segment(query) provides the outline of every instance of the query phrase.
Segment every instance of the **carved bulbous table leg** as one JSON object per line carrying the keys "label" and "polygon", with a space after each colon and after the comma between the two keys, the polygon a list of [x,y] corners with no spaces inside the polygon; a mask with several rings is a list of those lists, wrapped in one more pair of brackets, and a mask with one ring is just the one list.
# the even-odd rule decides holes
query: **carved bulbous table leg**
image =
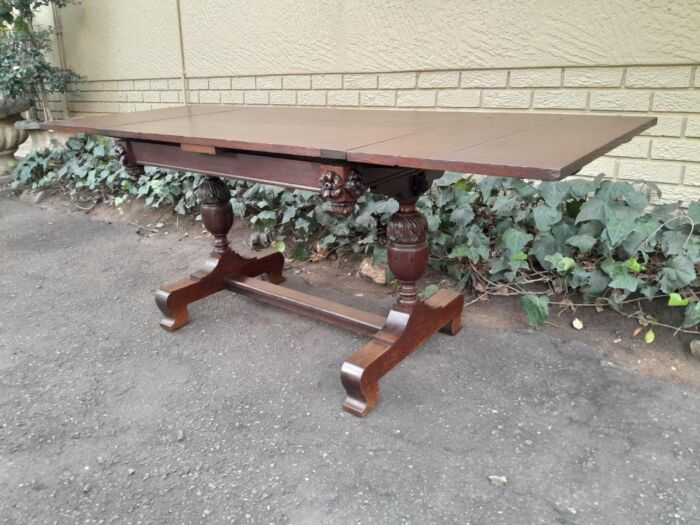
{"label": "carved bulbous table leg", "polygon": [[383,328],[374,336],[372,341],[350,356],[341,368],[341,380],[347,393],[344,405],[345,410],[359,416],[367,414],[379,400],[379,379],[438,330],[442,330],[451,335],[457,334],[461,328],[461,317],[463,306],[463,296],[456,292],[441,290],[425,301],[419,300],[416,283],[427,267],[429,250],[427,239],[427,223],[425,217],[415,208],[415,200],[401,202],[398,212],[390,218],[387,229],[388,239],[388,259],[389,267],[400,283],[399,298],[389,315]]}
{"label": "carved bulbous table leg", "polygon": [[427,222],[424,216],[415,208],[415,202],[400,203],[399,211],[390,217],[387,227],[388,245],[387,250],[389,267],[400,283],[398,306],[409,311],[418,301],[418,292],[416,283],[426,270],[428,262],[429,248],[427,241]]}
{"label": "carved bulbous table leg", "polygon": [[201,215],[205,228],[214,236],[213,249],[203,268],[194,273],[190,277],[174,283],[166,285],[156,292],[156,303],[164,315],[161,326],[167,330],[174,331],[187,324],[189,320],[187,306],[191,303],[217,292],[225,288],[224,280],[235,275],[243,275],[251,278],[266,273],[271,282],[279,283],[285,280],[282,274],[284,263],[284,256],[278,252],[259,258],[244,258],[230,249],[227,235],[233,224],[233,213],[230,201],[231,196],[228,186],[218,177],[207,177],[196,191],[201,204]]}

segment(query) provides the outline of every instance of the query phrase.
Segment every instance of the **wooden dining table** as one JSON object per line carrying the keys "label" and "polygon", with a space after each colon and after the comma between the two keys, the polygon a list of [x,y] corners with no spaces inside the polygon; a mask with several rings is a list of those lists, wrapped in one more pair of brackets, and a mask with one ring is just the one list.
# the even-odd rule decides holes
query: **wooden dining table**
{"label": "wooden dining table", "polygon": [[[189,105],[138,112],[87,117],[42,124],[42,128],[115,137],[123,164],[135,176],[145,165],[206,174],[197,192],[204,226],[213,235],[213,248],[202,269],[181,280],[162,287],[156,294],[156,303],[164,315],[160,326],[173,332],[189,323],[188,304],[222,290],[231,290],[369,336],[369,341],[346,359],[341,368],[341,380],[346,392],[344,410],[363,417],[379,402],[379,380],[438,330],[453,336],[462,328],[463,295],[445,288],[422,301],[417,284],[426,269],[429,255],[427,219],[416,209],[416,201],[444,171],[554,181],[577,173],[583,166],[654,125],[657,118],[645,116],[590,115],[549,113],[412,111],[204,105]],[[227,236],[234,220],[227,177],[320,193],[337,215],[350,216],[363,192],[372,191],[397,199],[399,207],[387,223],[388,265],[399,284],[396,302],[385,317],[282,286],[285,257],[279,252],[255,258],[245,258],[231,249]]]}

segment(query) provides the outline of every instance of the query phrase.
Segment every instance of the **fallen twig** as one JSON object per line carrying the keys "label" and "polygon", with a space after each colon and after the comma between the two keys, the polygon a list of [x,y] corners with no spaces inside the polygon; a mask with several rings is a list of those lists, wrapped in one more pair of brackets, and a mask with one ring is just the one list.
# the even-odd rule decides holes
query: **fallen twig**
{"label": "fallen twig", "polygon": [[157,233],[160,231],[159,230],[151,228],[132,222],[125,223],[133,227],[147,231],[151,233]]}

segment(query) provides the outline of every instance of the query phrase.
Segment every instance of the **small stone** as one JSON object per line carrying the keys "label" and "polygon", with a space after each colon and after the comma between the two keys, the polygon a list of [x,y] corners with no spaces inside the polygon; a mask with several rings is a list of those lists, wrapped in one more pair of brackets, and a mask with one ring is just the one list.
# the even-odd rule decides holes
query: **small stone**
{"label": "small stone", "polygon": [[128,470],[128,475],[130,475],[130,476],[135,474],[135,469],[131,468],[129,469]]}
{"label": "small stone", "polygon": [[695,339],[697,340],[692,340],[690,343],[690,354],[694,357],[698,359],[700,359],[700,339]]}
{"label": "small stone", "polygon": [[362,276],[370,278],[374,282],[381,285],[386,285],[386,269],[382,267],[373,266],[371,258],[365,258],[362,262],[358,273]]}
{"label": "small stone", "polygon": [[505,486],[507,483],[507,478],[504,476],[489,475],[488,478],[491,483],[492,484],[496,486]]}
{"label": "small stone", "polygon": [[176,438],[178,442],[180,442],[184,441],[185,437],[185,434],[183,430],[179,430],[178,429]]}
{"label": "small stone", "polygon": [[88,494],[91,488],[89,484],[83,487],[83,493]]}

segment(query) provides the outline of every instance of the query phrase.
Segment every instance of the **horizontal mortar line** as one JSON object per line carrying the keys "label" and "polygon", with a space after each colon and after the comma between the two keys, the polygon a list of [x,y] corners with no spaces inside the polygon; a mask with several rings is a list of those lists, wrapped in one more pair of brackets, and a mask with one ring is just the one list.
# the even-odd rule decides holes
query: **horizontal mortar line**
{"label": "horizontal mortar line", "polygon": [[[374,71],[310,72],[257,73],[217,75],[209,75],[187,76],[185,80],[208,78],[247,78],[273,76],[295,76],[344,75],[381,75],[401,73],[401,74],[412,73],[455,72],[488,71],[531,70],[574,69],[590,69],[599,68],[614,69],[656,67],[674,68],[683,67],[698,67],[700,63],[696,62],[664,63],[655,63],[628,64],[580,64],[558,65],[524,66],[508,66],[490,67],[486,66],[454,68],[422,69],[405,69]],[[133,78],[101,79],[88,80],[88,82],[132,81],[155,80],[181,80],[182,78],[179,74],[173,77],[168,76]]]}

